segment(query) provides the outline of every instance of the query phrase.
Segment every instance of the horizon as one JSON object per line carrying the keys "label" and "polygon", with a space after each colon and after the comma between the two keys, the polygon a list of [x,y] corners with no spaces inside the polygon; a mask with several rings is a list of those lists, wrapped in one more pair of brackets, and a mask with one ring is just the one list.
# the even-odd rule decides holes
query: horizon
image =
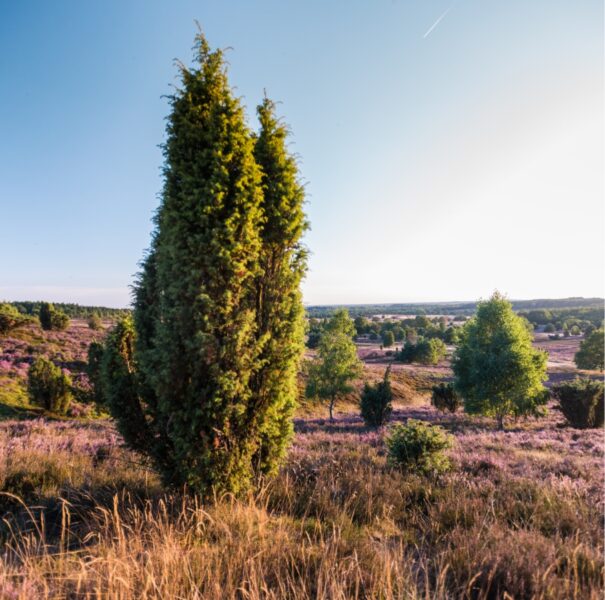
{"label": "horizon", "polygon": [[511,298],[605,297],[605,258],[603,68],[603,5],[595,0],[573,5],[542,0],[486,6],[477,0],[436,1],[413,5],[398,1],[291,5],[265,0],[252,6],[234,1],[204,4],[183,0],[168,7],[158,1],[122,3],[115,1],[99,4],[70,1],[51,6],[38,0],[7,7],[0,25],[1,76],[11,91],[0,98],[3,144],[0,150],[0,197],[5,252],[14,251],[17,259],[1,261],[0,300],[18,301],[24,297],[42,297],[51,301],[124,308],[130,305],[130,286],[148,243],[162,185],[160,148],[169,107],[164,95],[177,83],[174,57],[189,65],[197,18],[212,47],[228,48],[229,81],[244,104],[250,127],[256,128],[254,109],[266,89],[292,133],[289,146],[299,157],[301,177],[307,188],[309,272],[302,289],[306,306],[448,302],[455,296],[472,303],[498,289]]}

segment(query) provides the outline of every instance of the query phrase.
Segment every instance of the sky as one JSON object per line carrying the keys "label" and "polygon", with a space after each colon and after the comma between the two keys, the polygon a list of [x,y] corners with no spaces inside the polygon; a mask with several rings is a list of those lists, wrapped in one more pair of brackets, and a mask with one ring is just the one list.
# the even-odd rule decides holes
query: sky
{"label": "sky", "polygon": [[603,296],[605,284],[603,3],[599,0],[308,0],[295,2],[287,0],[106,0],[42,2],[0,0],[0,299],[65,301],[119,307],[130,304],[130,286],[150,237],[152,215],[159,202],[167,95],[178,82],[174,58],[190,64],[197,19],[212,46],[228,49],[229,79],[246,107],[250,126],[256,129],[255,108],[266,91],[291,129],[290,150],[298,155],[311,229],[304,240],[312,255],[302,293],[307,304],[372,303],[484,299],[497,289],[514,299]]}

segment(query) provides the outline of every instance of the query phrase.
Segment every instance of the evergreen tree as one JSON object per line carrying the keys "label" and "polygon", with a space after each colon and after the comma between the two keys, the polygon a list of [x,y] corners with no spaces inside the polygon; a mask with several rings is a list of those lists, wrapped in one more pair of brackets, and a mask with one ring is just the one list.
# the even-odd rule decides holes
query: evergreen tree
{"label": "evergreen tree", "polygon": [[167,484],[187,486],[206,497],[225,492],[237,493],[247,488],[256,472],[270,472],[283,452],[292,428],[289,421],[294,400],[294,376],[302,345],[302,309],[298,287],[305,268],[305,256],[298,241],[306,225],[302,211],[302,191],[297,182],[295,164],[285,152],[283,128],[273,120],[272,105],[267,100],[259,111],[262,131],[255,141],[246,125],[242,107],[229,88],[222,53],[211,50],[201,33],[196,40],[197,65],[191,69],[181,66],[182,87],[171,98],[172,111],[167,124],[163,197],[155,219],[156,228],[135,287],[134,323],[123,321],[109,338],[103,360],[103,391],[129,445],[150,456]]}
{"label": "evergreen tree", "polygon": [[489,300],[478,304],[476,316],[464,326],[461,343],[455,352],[452,365],[455,377],[455,389],[463,397],[465,411],[471,414],[482,414],[496,417],[501,430],[505,416],[510,415],[518,416],[539,413],[539,407],[547,402],[548,394],[542,383],[546,378],[546,353],[532,348],[532,336],[523,319],[515,314],[510,303],[497,291]]}
{"label": "evergreen tree", "polygon": [[263,194],[262,208],[264,215],[260,232],[262,248],[259,259],[259,269],[256,281],[256,314],[260,369],[251,380],[253,398],[248,407],[250,426],[259,428],[261,441],[254,464],[262,472],[272,472],[277,467],[293,434],[292,415],[296,404],[298,367],[304,346],[304,311],[300,289],[300,283],[305,273],[307,254],[300,240],[308,226],[303,209],[304,190],[298,179],[298,170],[295,160],[286,149],[287,129],[275,116],[275,104],[266,97],[257,110],[260,124],[260,131],[255,143],[254,154],[261,171]]}
{"label": "evergreen tree", "polygon": [[360,411],[365,424],[370,427],[381,427],[387,423],[392,412],[392,401],[393,395],[390,382],[390,377],[391,365],[389,365],[385,371],[383,380],[372,385],[365,382],[360,401]]}

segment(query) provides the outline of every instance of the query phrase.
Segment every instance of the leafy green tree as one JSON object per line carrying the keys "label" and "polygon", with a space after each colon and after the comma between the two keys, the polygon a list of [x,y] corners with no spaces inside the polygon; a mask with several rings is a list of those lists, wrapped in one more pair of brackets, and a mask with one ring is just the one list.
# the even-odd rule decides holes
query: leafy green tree
{"label": "leafy green tree", "polygon": [[352,338],[356,335],[356,331],[354,322],[350,317],[347,309],[342,308],[336,310],[328,321],[325,326],[326,331],[342,333]]}
{"label": "leafy green tree", "polygon": [[305,269],[305,255],[298,241],[306,225],[301,209],[303,199],[293,160],[284,151],[284,130],[274,119],[270,102],[259,109],[261,132],[255,139],[246,125],[243,109],[229,87],[221,50],[212,51],[201,33],[196,40],[197,65],[191,69],[181,66],[181,86],[171,98],[172,111],[168,121],[164,173],[165,183],[151,246],[135,286],[134,323],[122,322],[109,338],[103,359],[103,391],[127,443],[151,457],[167,485],[186,485],[206,498],[225,492],[237,493],[248,488],[255,474],[273,470],[291,433],[290,417],[293,404],[293,379],[302,345],[302,312],[298,285]]}
{"label": "leafy green tree", "polygon": [[357,335],[362,335],[368,333],[370,325],[369,321],[366,317],[362,316],[355,317],[354,324]]}
{"label": "leafy green tree", "polygon": [[38,357],[32,364],[28,372],[28,392],[31,402],[49,411],[59,414],[65,414],[71,402],[71,392],[72,382],[69,376],[63,373],[61,369],[52,362],[44,357]]}
{"label": "leafy green tree", "polygon": [[592,332],[581,342],[580,347],[574,358],[576,365],[579,369],[585,369],[589,370],[598,369],[603,370],[604,366],[604,346],[605,344],[604,329],[602,328]]}
{"label": "leafy green tree", "polygon": [[26,316],[21,314],[13,305],[6,303],[0,303],[0,335],[6,335],[15,329],[24,325],[29,320]]}
{"label": "leafy green tree", "polygon": [[353,391],[352,380],[361,374],[362,366],[357,354],[357,350],[350,333],[353,321],[348,317],[348,312],[344,310],[335,314],[330,321],[326,331],[321,339],[318,350],[318,360],[310,364],[306,392],[307,396],[311,398],[317,398],[328,401],[330,420],[334,421],[333,414],[335,403],[339,397]]}
{"label": "leafy green tree", "polygon": [[360,401],[360,407],[361,415],[366,425],[370,427],[381,427],[387,423],[392,412],[392,401],[393,395],[390,382],[390,376],[391,366],[389,365],[386,370],[382,381],[380,381],[373,385],[365,382]]}
{"label": "leafy green tree", "polygon": [[500,429],[504,428],[504,418],[508,415],[520,416],[540,413],[540,407],[548,401],[548,394],[542,383],[546,378],[546,353],[533,348],[531,335],[521,318],[515,314],[509,301],[497,292],[488,301],[478,302],[477,315],[464,326],[462,341],[455,352],[452,366],[454,371],[456,391],[464,398],[465,411],[471,414],[482,414],[496,417]]}
{"label": "leafy green tree", "polygon": [[388,330],[382,334],[382,345],[386,348],[393,346],[395,339],[393,332],[394,331]]}

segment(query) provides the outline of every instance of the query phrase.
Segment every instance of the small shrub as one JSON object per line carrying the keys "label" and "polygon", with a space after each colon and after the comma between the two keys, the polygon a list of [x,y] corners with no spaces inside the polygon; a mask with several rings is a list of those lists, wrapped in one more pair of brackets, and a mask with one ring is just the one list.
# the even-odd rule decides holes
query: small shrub
{"label": "small shrub", "polygon": [[579,378],[574,381],[560,384],[553,388],[553,393],[559,401],[559,408],[565,417],[574,428],[598,428],[603,427],[605,418],[604,411],[604,382],[592,380],[588,378]]}
{"label": "small shrub", "polygon": [[69,326],[69,318],[65,313],[54,308],[54,307],[51,303],[43,302],[40,307],[39,316],[40,324],[43,329],[48,331],[53,330],[63,331]]}
{"label": "small shrub", "polygon": [[379,427],[384,425],[389,420],[392,410],[392,398],[393,396],[390,383],[390,364],[386,370],[383,380],[373,385],[365,383],[360,402],[361,415],[366,425],[370,427]]}
{"label": "small shrub", "polygon": [[93,330],[97,331],[102,329],[102,322],[98,314],[94,313],[89,317],[88,322],[88,327]]}
{"label": "small shrub", "polygon": [[6,303],[0,303],[0,335],[6,335],[15,329],[25,324],[28,319],[17,310],[13,305]]}
{"label": "small shrub", "polygon": [[28,392],[31,402],[40,406],[49,411],[61,414],[65,414],[71,401],[71,392],[72,382],[70,378],[62,372],[60,368],[44,357],[39,357],[34,361],[29,370],[28,377]]}
{"label": "small shrub", "polygon": [[447,471],[450,466],[450,462],[444,451],[452,446],[452,436],[448,434],[440,426],[434,426],[419,420],[409,419],[406,424],[397,424],[391,430],[386,440],[389,464],[396,466],[407,472],[411,472],[423,474],[437,474]]}
{"label": "small shrub", "polygon": [[431,402],[434,407],[443,412],[448,411],[454,414],[462,404],[460,396],[457,393],[451,383],[442,383],[433,387],[432,392]]}

